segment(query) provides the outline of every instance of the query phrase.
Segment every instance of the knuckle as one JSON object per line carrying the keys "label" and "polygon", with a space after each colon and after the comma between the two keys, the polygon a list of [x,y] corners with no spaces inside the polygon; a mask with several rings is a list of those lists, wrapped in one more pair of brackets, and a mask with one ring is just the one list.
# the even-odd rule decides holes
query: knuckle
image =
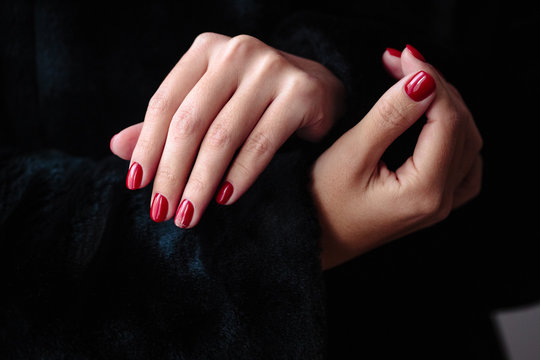
{"label": "knuckle", "polygon": [[447,218],[450,214],[452,209],[452,205],[450,201],[443,201],[439,207],[438,211],[434,214],[434,219],[437,223]]}
{"label": "knuckle", "polygon": [[260,43],[260,41],[254,37],[249,35],[243,34],[235,36],[230,40],[229,45],[233,48],[239,48],[250,47],[256,44]]}
{"label": "knuckle", "polygon": [[481,193],[482,187],[482,183],[480,179],[476,179],[467,184],[468,190],[468,200],[474,199],[475,198]]}
{"label": "knuckle", "polygon": [[474,198],[478,196],[481,192],[482,188],[482,181],[481,176],[480,176],[473,181],[472,182],[472,198]]}
{"label": "knuckle", "polygon": [[158,115],[166,113],[171,109],[171,103],[170,98],[161,91],[158,90],[150,99],[148,103],[148,107],[147,108],[149,113],[152,114]]}
{"label": "knuckle", "polygon": [[483,138],[478,129],[474,124],[474,121],[471,116],[471,120],[473,125],[473,129],[472,133],[473,139],[472,139],[474,146],[474,150],[478,153],[481,151],[484,145],[484,141]]}
{"label": "knuckle", "polygon": [[198,194],[205,193],[207,189],[207,182],[202,179],[198,176],[192,175],[189,179],[186,188],[189,193],[196,193]]}
{"label": "knuckle", "polygon": [[[234,167],[230,170],[234,170],[234,172],[236,176],[234,177],[241,179],[245,179],[249,178],[251,172],[249,166],[245,164],[243,160],[241,159],[236,159],[233,166]],[[233,173],[232,171],[230,172]]]}
{"label": "knuckle", "polygon": [[406,122],[407,118],[407,105],[397,102],[391,100],[384,97],[382,97],[376,107],[378,118],[377,124],[385,130],[388,129],[392,129],[398,127],[403,127]]}
{"label": "knuckle", "polygon": [[260,67],[262,74],[274,74],[281,70],[290,65],[287,59],[280,53],[278,51],[270,50],[265,53],[261,58]]}
{"label": "knuckle", "polygon": [[312,98],[318,96],[324,88],[321,83],[320,79],[313,75],[302,71],[298,71],[291,77],[290,84],[291,89],[296,93],[307,98]]}
{"label": "knuckle", "polygon": [[484,144],[484,141],[482,137],[478,131],[475,132],[476,151],[476,152],[480,153],[483,148]]}
{"label": "knuckle", "polygon": [[180,183],[180,179],[176,171],[171,167],[167,165],[164,165],[160,164],[156,173],[156,181],[157,181],[161,184],[165,183],[166,184],[172,184],[176,185]]}
{"label": "knuckle", "polygon": [[182,139],[194,135],[198,130],[200,125],[198,120],[195,115],[195,111],[193,107],[189,106],[181,106],[175,113],[171,122],[171,129],[172,135],[175,140]]}
{"label": "knuckle", "polygon": [[269,137],[262,132],[258,132],[251,135],[246,141],[245,145],[245,150],[254,155],[258,157],[267,155],[271,151],[272,147],[272,142]]}
{"label": "knuckle", "polygon": [[228,42],[223,55],[223,61],[231,60],[235,59],[239,57],[242,58],[246,56],[248,52],[259,46],[261,42],[255,38],[249,35],[238,35],[230,39]]}
{"label": "knuckle", "polygon": [[232,139],[232,135],[230,131],[226,126],[218,124],[214,124],[209,130],[205,138],[205,144],[213,148],[217,149],[225,147],[230,144]]}
{"label": "knuckle", "polygon": [[194,45],[197,47],[203,47],[203,48],[207,47],[213,43],[217,38],[218,34],[210,32],[204,32],[196,36],[194,41]]}
{"label": "knuckle", "polygon": [[159,147],[160,145],[157,140],[153,137],[140,137],[137,142],[137,145],[136,145],[138,149],[142,154],[146,154],[150,153]]}

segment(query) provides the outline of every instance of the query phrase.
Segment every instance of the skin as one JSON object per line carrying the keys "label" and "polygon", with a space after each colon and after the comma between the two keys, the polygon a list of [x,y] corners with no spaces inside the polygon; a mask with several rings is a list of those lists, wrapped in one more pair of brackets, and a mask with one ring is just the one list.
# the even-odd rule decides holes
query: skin
{"label": "skin", "polygon": [[267,165],[280,146],[295,132],[305,139],[316,141],[326,134],[343,110],[344,89],[340,81],[328,70],[318,63],[277,50],[250,36],[242,35],[233,38],[213,33],[205,33],[198,36],[191,47],[167,76],[149,102],[144,122],[125,129],[111,139],[111,151],[120,157],[140,164],[143,169],[141,188],[154,181],[152,199],[157,192],[167,198],[169,206],[165,220],[173,218],[179,204],[186,198],[194,205],[193,219],[187,226],[177,218],[174,223],[179,227],[193,227],[198,223],[209,202],[213,199],[220,184],[225,180],[233,185],[234,190],[226,205],[234,203],[250,186]]}
{"label": "skin", "polygon": [[[400,58],[385,52],[382,61],[391,74],[400,80],[383,95],[365,117],[353,128],[338,139],[314,164],[312,189],[323,233],[321,241],[323,270],[342,263],[383,244],[429,226],[446,218],[453,209],[462,205],[476,196],[481,191],[482,161],[480,153],[482,139],[471,115],[457,90],[444,79],[433,66],[414,57],[408,49],[404,49]],[[418,138],[413,154],[395,171],[389,170],[380,158],[389,145],[425,113],[427,120]],[[436,90],[422,101],[414,101],[405,93],[405,85],[420,69],[431,74],[436,84]]]}
{"label": "skin", "polygon": [[[227,204],[235,202],[254,181],[286,139],[295,132],[308,139],[317,140],[324,135],[343,111],[343,86],[331,73],[319,64],[276,50],[253,38],[245,36],[230,38],[216,34],[202,34],[166,78],[150,102],[144,122],[125,129],[111,139],[111,151],[120,157],[141,163],[144,170],[142,187],[154,180],[154,191],[165,195],[171,203],[167,219],[172,218],[180,200],[186,198],[194,203],[195,214],[189,227],[195,226],[223,178],[233,183],[234,192]],[[384,66],[398,81],[380,99],[358,124],[342,136],[316,160],[312,170],[312,192],[322,230],[322,269],[334,267],[378,246],[441,221],[455,208],[474,198],[480,192],[482,175],[481,138],[472,116],[457,90],[443,78],[433,66],[417,58],[406,48],[399,57],[384,52],[382,59]],[[423,115],[427,118],[411,157],[395,171],[388,170],[380,157],[393,141]],[[415,101],[405,93],[405,85],[421,69],[435,79],[436,89],[422,101]]]}

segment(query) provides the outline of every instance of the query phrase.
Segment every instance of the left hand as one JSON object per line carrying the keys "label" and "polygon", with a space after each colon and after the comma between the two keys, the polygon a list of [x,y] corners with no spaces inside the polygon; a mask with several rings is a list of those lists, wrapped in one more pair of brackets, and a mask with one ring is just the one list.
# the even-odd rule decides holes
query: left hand
{"label": "left hand", "polygon": [[216,199],[219,204],[232,204],[247,190],[266,166],[280,146],[295,132],[309,140],[319,140],[330,128],[343,109],[344,97],[343,85],[332,73],[319,63],[277,50],[250,36],[242,35],[231,38],[223,35],[206,33],[198,36],[191,47],[172,70],[149,102],[144,122],[125,129],[111,140],[111,151],[123,159],[131,159],[127,182],[128,188],[135,189],[146,186],[154,179],[151,212],[152,219],[159,222],[175,217],[175,225],[188,229],[197,224],[221,182]]}

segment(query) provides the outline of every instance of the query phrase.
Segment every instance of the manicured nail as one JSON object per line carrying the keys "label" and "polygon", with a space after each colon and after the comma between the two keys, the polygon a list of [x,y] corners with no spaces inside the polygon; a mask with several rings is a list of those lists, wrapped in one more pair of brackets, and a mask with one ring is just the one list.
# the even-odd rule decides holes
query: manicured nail
{"label": "manicured nail", "polygon": [[423,71],[418,71],[405,86],[405,91],[410,98],[415,101],[418,102],[424,99],[430,95],[435,89],[436,85],[434,80],[432,76],[427,73]]}
{"label": "manicured nail", "polygon": [[398,57],[398,58],[401,57],[402,52],[398,50],[393,48],[386,48],[386,50],[391,56]]}
{"label": "manicured nail", "polygon": [[190,224],[193,216],[194,210],[194,208],[192,204],[189,200],[185,199],[181,202],[181,203],[178,209],[175,217],[177,225],[178,225],[182,228],[187,228]]}
{"label": "manicured nail", "polygon": [[158,193],[157,192],[154,196],[152,203],[151,210],[151,216],[152,220],[156,222],[160,222],[164,221],[167,215],[168,209],[168,202],[165,196],[162,195]]}
{"label": "manicured nail", "polygon": [[142,178],[143,173],[141,165],[136,162],[134,162],[130,167],[126,180],[126,185],[128,189],[133,190],[140,188],[141,184]]}
{"label": "manicured nail", "polygon": [[218,193],[217,192],[216,201],[217,203],[223,205],[227,203],[227,202],[230,198],[234,190],[234,189],[231,183],[227,181],[225,181],[222,185]]}
{"label": "manicured nail", "polygon": [[407,43],[406,47],[412,54],[414,57],[424,62],[426,61],[424,57],[417,49],[412,46],[408,44]]}

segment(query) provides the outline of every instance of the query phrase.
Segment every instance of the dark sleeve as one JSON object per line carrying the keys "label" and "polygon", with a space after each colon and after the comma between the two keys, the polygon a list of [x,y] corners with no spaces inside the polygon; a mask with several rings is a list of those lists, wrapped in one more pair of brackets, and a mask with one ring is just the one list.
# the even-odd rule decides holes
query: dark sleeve
{"label": "dark sleeve", "polygon": [[20,155],[3,153],[0,164],[0,279],[3,289],[0,304],[0,358],[31,359],[45,356],[78,359],[116,358],[249,359],[320,359],[324,349],[324,323],[318,241],[318,229],[308,190],[308,162],[294,144],[283,149],[255,184],[236,204],[229,206],[210,205],[201,223],[191,230],[178,229],[172,222],[154,223],[149,218],[148,202],[150,187],[133,193],[125,188],[126,163],[112,157],[97,161],[69,156],[59,152],[44,152]]}

